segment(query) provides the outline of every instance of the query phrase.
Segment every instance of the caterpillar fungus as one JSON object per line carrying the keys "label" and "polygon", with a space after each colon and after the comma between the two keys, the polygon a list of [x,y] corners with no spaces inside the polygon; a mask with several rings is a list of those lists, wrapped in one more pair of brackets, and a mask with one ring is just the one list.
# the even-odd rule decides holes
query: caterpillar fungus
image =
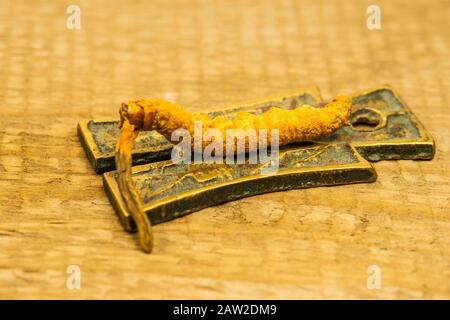
{"label": "caterpillar fungus", "polygon": [[132,144],[140,130],[156,130],[170,141],[172,133],[179,128],[183,128],[189,131],[193,140],[194,134],[194,122],[201,121],[203,129],[217,129],[226,137],[226,129],[254,129],[257,133],[264,128],[270,136],[271,130],[277,129],[279,136],[279,145],[284,145],[295,142],[313,140],[321,136],[329,135],[346,123],[350,116],[352,107],[351,100],[345,96],[338,96],[330,102],[319,108],[315,108],[309,105],[305,105],[289,110],[273,107],[260,114],[253,114],[246,112],[239,112],[230,117],[223,115],[210,118],[205,114],[191,114],[178,105],[161,99],[146,99],[132,100],[127,104],[122,104],[119,111],[121,132],[116,148],[116,167],[119,173],[118,180],[119,188],[127,210],[135,222],[138,230],[141,245],[144,251],[150,253],[153,247],[153,239],[150,222],[143,210],[139,195],[135,189],[131,178],[132,158]]}

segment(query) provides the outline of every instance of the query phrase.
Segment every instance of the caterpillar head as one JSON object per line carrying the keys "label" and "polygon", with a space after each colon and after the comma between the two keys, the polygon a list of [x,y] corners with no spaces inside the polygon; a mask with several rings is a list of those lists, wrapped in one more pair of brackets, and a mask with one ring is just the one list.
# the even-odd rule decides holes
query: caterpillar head
{"label": "caterpillar head", "polygon": [[123,123],[126,119],[131,124],[135,126],[136,129],[141,129],[143,126],[144,114],[144,110],[137,104],[132,101],[131,100],[128,104],[124,103],[122,103],[120,110],[119,108],[120,120],[121,118],[120,124],[121,128]]}
{"label": "caterpillar head", "polygon": [[126,118],[130,124],[134,125],[136,130],[157,130],[161,121],[164,122],[170,120],[174,114],[182,113],[183,111],[179,106],[171,102],[160,99],[141,99],[137,100],[132,100],[128,102],[128,104],[123,103],[119,112],[121,116],[121,125]]}
{"label": "caterpillar head", "polygon": [[154,124],[156,109],[157,109],[152,100],[133,100],[128,102],[128,104],[123,103],[119,111],[121,119],[121,125],[126,118],[130,124],[134,125],[136,130],[150,130],[154,129]]}

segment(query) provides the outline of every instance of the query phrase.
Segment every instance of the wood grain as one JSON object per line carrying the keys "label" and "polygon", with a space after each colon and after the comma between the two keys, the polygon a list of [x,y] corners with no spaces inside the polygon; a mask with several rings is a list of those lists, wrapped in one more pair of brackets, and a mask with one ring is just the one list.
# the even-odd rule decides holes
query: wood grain
{"label": "wood grain", "polygon": [[[449,205],[450,99],[449,1],[377,1],[382,13],[382,30],[366,29],[366,8],[372,1],[218,1],[76,1],[82,11],[81,30],[67,30],[66,1],[47,1],[3,0],[0,22],[0,298],[413,298],[450,298],[450,222]],[[92,170],[76,136],[76,126],[79,120],[93,118],[115,118],[120,102],[139,97],[169,97],[197,112],[208,106],[250,99],[316,84],[326,100],[338,93],[352,93],[380,85],[388,82],[397,89],[436,140],[437,150],[434,161],[388,161],[374,164],[379,177],[375,183],[283,192],[257,196],[210,208],[155,228],[155,249],[152,255],[142,253],[134,236],[124,232],[102,188],[101,177]],[[366,286],[368,265],[379,265],[382,273],[382,289],[369,291]],[[69,290],[66,286],[68,265],[78,265],[81,270],[81,290]]]}

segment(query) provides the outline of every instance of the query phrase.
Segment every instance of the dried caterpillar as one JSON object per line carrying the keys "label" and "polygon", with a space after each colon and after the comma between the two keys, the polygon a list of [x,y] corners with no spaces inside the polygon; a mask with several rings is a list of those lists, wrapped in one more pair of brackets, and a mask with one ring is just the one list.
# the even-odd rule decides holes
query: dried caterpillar
{"label": "dried caterpillar", "polygon": [[308,140],[312,140],[321,136],[331,134],[342,126],[348,119],[351,113],[352,104],[350,99],[345,96],[339,96],[321,108],[313,108],[307,104],[292,110],[288,110],[272,107],[262,114],[257,115],[246,112],[236,113],[233,119],[226,116],[219,116],[211,119],[205,114],[192,114],[173,103],[158,99],[150,99],[132,100],[127,104],[123,104],[119,111],[120,115],[120,136],[116,148],[116,167],[118,171],[118,182],[125,207],[134,220],[138,229],[141,248],[149,254],[153,248],[153,238],[150,220],[143,210],[139,195],[134,187],[131,175],[132,161],[132,145],[140,130],[156,130],[170,141],[172,133],[179,128],[183,128],[189,131],[193,140],[194,134],[194,125],[195,121],[201,121],[204,129],[218,129],[225,137],[227,129],[240,129],[244,130],[253,129],[257,131],[265,129],[270,136],[270,130],[279,129],[279,145]]}
{"label": "dried caterpillar", "polygon": [[120,113],[122,122],[126,119],[138,130],[154,130],[165,136],[170,142],[172,133],[179,128],[183,128],[189,131],[193,140],[194,134],[194,122],[201,121],[204,130],[211,129],[218,129],[225,138],[227,129],[240,129],[244,130],[253,129],[257,132],[262,129],[266,129],[269,136],[272,129],[279,130],[279,145],[284,145],[295,142],[313,140],[318,137],[331,134],[343,125],[349,118],[352,106],[349,98],[345,96],[339,96],[321,108],[316,108],[306,105],[289,110],[273,107],[261,114],[257,115],[246,112],[238,112],[232,119],[226,116],[218,116],[210,120],[206,114],[192,114],[186,111],[176,104],[159,99],[150,99],[132,100],[127,104],[123,104]]}

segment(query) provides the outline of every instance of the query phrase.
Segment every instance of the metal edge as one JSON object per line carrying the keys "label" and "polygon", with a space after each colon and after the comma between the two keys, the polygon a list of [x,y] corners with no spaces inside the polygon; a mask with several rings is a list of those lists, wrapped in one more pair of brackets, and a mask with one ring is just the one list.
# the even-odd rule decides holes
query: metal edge
{"label": "metal edge", "polygon": [[83,120],[78,123],[77,128],[77,135],[90,163],[94,170],[98,173],[98,159],[102,157],[96,146],[95,142],[88,128],[88,123],[93,120]]}
{"label": "metal edge", "polygon": [[287,96],[302,95],[309,94],[315,100],[318,105],[323,101],[319,89],[315,86],[311,86],[309,87],[301,88],[297,90],[291,90],[281,93],[273,95],[268,96],[260,99],[255,99],[237,102],[235,103],[225,103],[227,104],[212,107],[204,111],[199,112],[195,112],[195,114],[202,114],[212,112],[222,111],[232,109],[242,108],[246,107],[250,107],[253,105],[263,104],[263,103],[274,100],[279,100]]}

